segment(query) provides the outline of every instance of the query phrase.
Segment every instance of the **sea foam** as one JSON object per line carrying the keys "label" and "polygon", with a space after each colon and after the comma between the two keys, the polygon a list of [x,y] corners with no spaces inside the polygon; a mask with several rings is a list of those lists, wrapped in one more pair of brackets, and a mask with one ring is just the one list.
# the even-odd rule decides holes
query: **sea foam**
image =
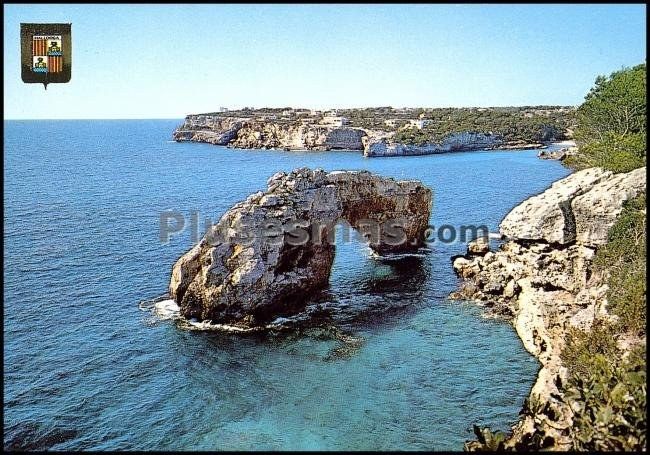
{"label": "sea foam", "polygon": [[180,317],[180,309],[174,300],[170,299],[162,300],[154,303],[153,308],[153,313],[161,319],[176,319]]}

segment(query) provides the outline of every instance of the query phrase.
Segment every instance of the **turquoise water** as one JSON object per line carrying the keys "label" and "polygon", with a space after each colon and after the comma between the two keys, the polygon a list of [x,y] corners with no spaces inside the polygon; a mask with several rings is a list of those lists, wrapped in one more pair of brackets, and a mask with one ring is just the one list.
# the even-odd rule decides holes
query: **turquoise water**
{"label": "turquoise water", "polygon": [[[353,242],[339,245],[326,303],[333,309],[335,330],[307,330],[287,335],[245,336],[185,330],[172,321],[156,319],[141,303],[165,293],[172,264],[192,245],[189,228],[162,245],[159,239],[159,213],[172,208],[188,217],[195,210],[215,220],[233,204],[265,186],[266,179],[275,172],[303,166],[337,169],[368,169],[383,175],[419,179],[435,190],[432,225],[487,224],[493,231],[510,208],[568,173],[558,162],[538,160],[534,152],[474,152],[402,158],[365,159],[357,152],[299,152],[235,150],[203,144],[175,143],[168,141],[178,121],[5,121],[4,173],[4,413],[5,447],[68,449],[461,449],[475,423],[506,431],[515,420],[539,368],[507,323],[481,318],[478,307],[445,299],[457,284],[448,258],[465,250],[462,243],[434,243],[425,255],[393,260],[372,259],[362,245]],[[331,334],[342,333],[349,342]]]}

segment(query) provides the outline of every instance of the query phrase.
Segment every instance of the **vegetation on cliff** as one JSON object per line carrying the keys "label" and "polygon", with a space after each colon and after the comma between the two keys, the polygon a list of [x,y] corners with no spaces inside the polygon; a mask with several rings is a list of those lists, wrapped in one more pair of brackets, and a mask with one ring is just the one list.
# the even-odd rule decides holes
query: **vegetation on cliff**
{"label": "vegetation on cliff", "polygon": [[[607,244],[599,249],[594,260],[594,271],[606,274],[608,311],[618,319],[614,321],[602,321],[587,332],[576,330],[569,332],[562,355],[563,361],[569,372],[569,381],[564,385],[565,397],[572,404],[574,424],[570,430],[575,450],[644,450],[646,446],[646,267],[646,198],[644,194],[627,202],[614,227],[610,229]],[[642,64],[612,73],[609,77],[599,76],[577,112],[578,124],[576,136],[579,153],[567,160],[567,164],[577,168],[597,166],[617,172],[626,172],[646,165],[646,65]],[[623,340],[627,346],[621,347],[617,340]]]}
{"label": "vegetation on cliff", "polygon": [[[607,243],[598,249],[590,270],[607,284],[607,317],[598,317],[588,331],[570,327],[565,334],[561,360],[568,373],[565,383],[557,386],[561,395],[555,398],[570,406],[572,425],[561,430],[570,439],[573,450],[598,451],[620,450],[631,451],[646,450],[647,417],[646,380],[646,197],[645,193],[627,201],[615,224],[608,231]],[[646,64],[614,72],[609,76],[599,76],[577,112],[577,127],[574,131],[579,153],[568,158],[564,163],[576,169],[601,167],[616,173],[627,172],[646,165]],[[477,440],[466,444],[466,449],[475,450],[505,449],[507,440],[502,433],[476,427]],[[518,450],[542,449],[549,446],[544,431],[536,431],[533,435],[515,443],[514,448]],[[547,402],[536,402],[532,396],[524,406],[522,413],[536,418],[552,412]]]}
{"label": "vegetation on cliff", "polygon": [[614,72],[609,76],[597,76],[594,86],[586,96],[585,101],[578,109],[576,113],[578,124],[574,134],[579,150],[578,154],[569,158],[564,162],[569,166],[579,169],[598,166],[616,172],[626,172],[645,165],[646,157],[646,134],[647,120],[646,97],[646,63],[631,68],[627,68]]}
{"label": "vegetation on cliff", "polygon": [[[470,132],[492,134],[498,136],[506,143],[516,144],[533,143],[565,139],[575,125],[575,108],[568,106],[523,106],[516,107],[456,108],[404,108],[382,107],[343,109],[323,111],[289,108],[248,108],[203,114],[199,116],[215,118],[241,118],[271,122],[284,125],[319,124],[329,117],[340,117],[346,120],[345,126],[387,133],[395,133],[394,141],[409,145],[421,145],[429,143],[438,143],[451,134],[455,133]],[[211,128],[206,124],[205,129]]]}
{"label": "vegetation on cliff", "polygon": [[573,109],[553,106],[541,107],[471,108],[450,108],[425,110],[420,117],[426,122],[421,129],[413,128],[402,128],[398,130],[393,139],[397,142],[408,144],[420,145],[442,141],[445,137],[453,133],[465,132],[488,133],[499,136],[507,143],[538,143],[548,141],[565,139],[567,132],[573,125],[575,121]]}
{"label": "vegetation on cliff", "polygon": [[[573,448],[577,450],[645,450],[647,425],[646,416],[646,294],[646,257],[645,194],[627,202],[616,224],[610,229],[608,243],[598,251],[594,263],[596,271],[608,273],[608,310],[617,317],[616,321],[603,321],[587,332],[576,330],[569,333],[566,346],[562,354],[563,362],[570,372],[569,380],[565,386],[565,398],[572,403],[574,424],[571,430]],[[631,340],[633,345],[631,350],[620,348],[616,339]]]}

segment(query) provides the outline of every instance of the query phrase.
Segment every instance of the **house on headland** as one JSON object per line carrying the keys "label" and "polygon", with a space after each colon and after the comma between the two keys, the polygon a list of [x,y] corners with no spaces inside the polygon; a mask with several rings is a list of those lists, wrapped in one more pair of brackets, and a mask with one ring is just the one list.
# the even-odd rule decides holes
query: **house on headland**
{"label": "house on headland", "polygon": [[345,126],[349,124],[349,119],[345,117],[339,116],[334,116],[327,114],[320,123],[324,125],[340,127]]}

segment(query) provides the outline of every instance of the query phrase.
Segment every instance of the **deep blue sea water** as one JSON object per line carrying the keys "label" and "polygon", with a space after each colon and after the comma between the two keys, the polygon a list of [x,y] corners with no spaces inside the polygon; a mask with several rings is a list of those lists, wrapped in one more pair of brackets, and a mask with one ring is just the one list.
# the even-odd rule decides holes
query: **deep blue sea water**
{"label": "deep blue sea water", "polygon": [[164,245],[159,240],[159,213],[176,209],[188,218],[194,209],[215,221],[232,205],[265,186],[266,179],[277,171],[304,166],[337,169],[366,169],[388,176],[419,179],[435,190],[432,225],[487,224],[493,231],[511,207],[569,173],[557,162],[536,159],[536,151],[471,152],[413,157],[364,159],[358,152],[299,152],[236,150],[202,144],[170,142],[171,131],[181,120],[147,121],[5,121],[4,154],[4,446],[61,449],[411,449],[460,450],[474,423],[506,431],[515,420],[538,370],[537,361],[526,352],[509,323],[483,318],[475,305],[445,299],[457,284],[449,257],[464,252],[465,245],[435,243],[425,256],[386,261],[369,256],[362,245],[353,242],[339,246],[328,292],[332,305],[341,307],[341,331],[360,340],[358,347],[340,356],[341,342],[311,331],[287,336],[246,336],[185,330],[172,321],[156,320],[140,303],[166,293],[172,263],[192,245],[189,228]]}

